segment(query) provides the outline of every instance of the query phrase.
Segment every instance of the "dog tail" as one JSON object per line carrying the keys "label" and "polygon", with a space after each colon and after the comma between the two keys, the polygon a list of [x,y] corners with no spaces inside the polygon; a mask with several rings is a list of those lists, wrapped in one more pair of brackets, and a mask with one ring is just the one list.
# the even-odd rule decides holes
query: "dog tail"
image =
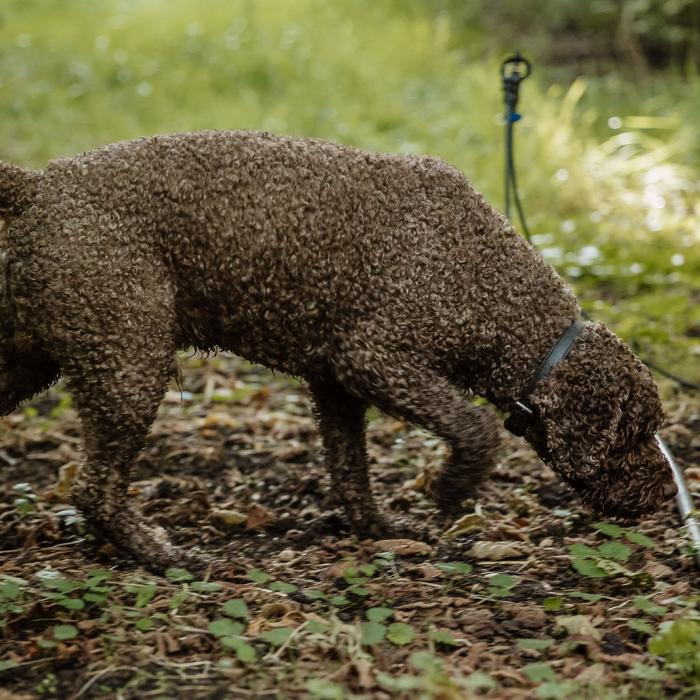
{"label": "dog tail", "polygon": [[15,215],[20,213],[33,202],[39,187],[40,172],[20,167],[9,163],[0,162],[0,211],[8,212]]}

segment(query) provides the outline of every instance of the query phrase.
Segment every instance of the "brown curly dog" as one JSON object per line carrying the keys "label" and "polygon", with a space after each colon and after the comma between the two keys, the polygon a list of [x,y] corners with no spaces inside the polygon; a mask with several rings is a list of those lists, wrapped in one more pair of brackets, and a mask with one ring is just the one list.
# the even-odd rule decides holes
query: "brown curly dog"
{"label": "brown curly dog", "polygon": [[[492,409],[473,405],[469,397],[481,394],[503,411],[511,411],[538,367],[579,312],[575,299],[552,269],[471,186],[460,172],[433,158],[369,153],[320,141],[232,131],[170,135],[115,144],[33,171],[6,164],[0,165],[0,201],[6,221],[0,299],[0,412],[4,415],[63,375],[83,423],[86,460],[72,498],[92,526],[155,570],[188,560],[160,530],[148,529],[126,495],[133,463],[144,443],[174,366],[178,348],[225,349],[250,360],[306,379],[311,389],[334,488],[355,531],[376,534],[383,526],[371,494],[365,443],[365,413],[369,403],[445,438],[453,450],[434,488],[439,507],[452,511],[493,465],[499,429]],[[651,511],[673,492],[671,473],[653,438],[662,420],[661,404],[651,375],[626,346],[601,324],[591,323],[578,335],[568,356],[536,383],[528,399],[535,413],[524,434],[540,456],[576,489],[586,503],[609,516],[634,516]]]}

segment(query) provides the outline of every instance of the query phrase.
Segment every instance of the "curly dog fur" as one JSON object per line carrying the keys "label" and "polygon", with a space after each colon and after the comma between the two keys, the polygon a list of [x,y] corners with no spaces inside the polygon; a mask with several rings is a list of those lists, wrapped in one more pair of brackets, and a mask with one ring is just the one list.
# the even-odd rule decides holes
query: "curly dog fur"
{"label": "curly dog fur", "polygon": [[[579,312],[575,299],[555,273],[455,169],[434,158],[369,153],[320,141],[244,132],[204,132],[141,139],[107,146],[72,159],[52,161],[42,172],[0,165],[0,203],[7,219],[0,318],[0,412],[4,415],[63,375],[83,423],[86,460],[72,498],[93,526],[155,569],[186,560],[161,531],[148,530],[126,495],[133,461],[142,448],[172,371],[177,348],[226,349],[255,362],[305,378],[311,388],[333,485],[356,532],[380,532],[383,523],[371,495],[364,432],[369,403],[431,431],[448,442],[452,453],[434,487],[438,506],[449,512],[476,486],[494,462],[499,427],[492,409],[471,404],[469,395],[481,395],[507,412],[548,350]],[[653,439],[663,414],[652,376],[626,346],[601,324],[588,324],[568,357],[536,386],[532,399],[539,416],[525,436],[540,455],[593,507],[609,515],[634,516],[655,509],[672,491],[670,470]]]}

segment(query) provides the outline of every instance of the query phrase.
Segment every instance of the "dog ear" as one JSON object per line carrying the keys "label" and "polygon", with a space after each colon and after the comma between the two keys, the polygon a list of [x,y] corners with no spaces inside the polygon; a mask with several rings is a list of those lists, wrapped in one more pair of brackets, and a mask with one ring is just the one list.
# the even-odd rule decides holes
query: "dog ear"
{"label": "dog ear", "polygon": [[601,324],[591,324],[584,332],[565,361],[555,367],[533,394],[532,401],[537,411],[541,428],[539,452],[544,452],[543,459],[568,480],[592,477],[601,470],[606,470],[609,452],[622,449],[634,439],[641,415],[644,400],[635,396],[635,387],[641,384],[640,371],[646,371],[626,346]]}
{"label": "dog ear", "polygon": [[591,385],[568,383],[560,377],[550,382],[550,393],[535,403],[543,433],[542,438],[546,444],[547,462],[564,477],[580,479],[592,476],[605,467],[607,455],[619,442],[620,427],[625,423],[624,410],[629,398],[629,389],[621,383],[616,383],[604,392],[595,390]]}

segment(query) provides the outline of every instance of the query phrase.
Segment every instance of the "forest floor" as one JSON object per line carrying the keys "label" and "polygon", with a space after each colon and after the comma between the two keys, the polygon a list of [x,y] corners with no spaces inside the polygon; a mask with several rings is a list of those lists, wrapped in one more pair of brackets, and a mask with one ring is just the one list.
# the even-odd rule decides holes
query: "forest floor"
{"label": "forest floor", "polygon": [[[517,698],[700,698],[699,578],[673,506],[629,529],[595,520],[522,441],[505,435],[500,464],[475,501],[468,501],[455,533],[445,534],[422,487],[446,454],[441,441],[380,413],[371,415],[368,440],[377,499],[385,510],[428,526],[427,541],[377,542],[353,538],[340,513],[324,506],[328,484],[305,390],[299,384],[224,356],[186,362],[182,392],[174,387],[167,395],[147,447],[140,459],[132,493],[150,521],[167,527],[178,544],[200,548],[219,562],[215,575],[199,581],[182,569],[157,577],[83,532],[79,516],[67,505],[66,488],[79,455],[79,423],[67,397],[57,388],[0,423],[0,700],[31,698]],[[669,406],[665,433],[696,492],[700,491],[700,404],[681,394]]]}

